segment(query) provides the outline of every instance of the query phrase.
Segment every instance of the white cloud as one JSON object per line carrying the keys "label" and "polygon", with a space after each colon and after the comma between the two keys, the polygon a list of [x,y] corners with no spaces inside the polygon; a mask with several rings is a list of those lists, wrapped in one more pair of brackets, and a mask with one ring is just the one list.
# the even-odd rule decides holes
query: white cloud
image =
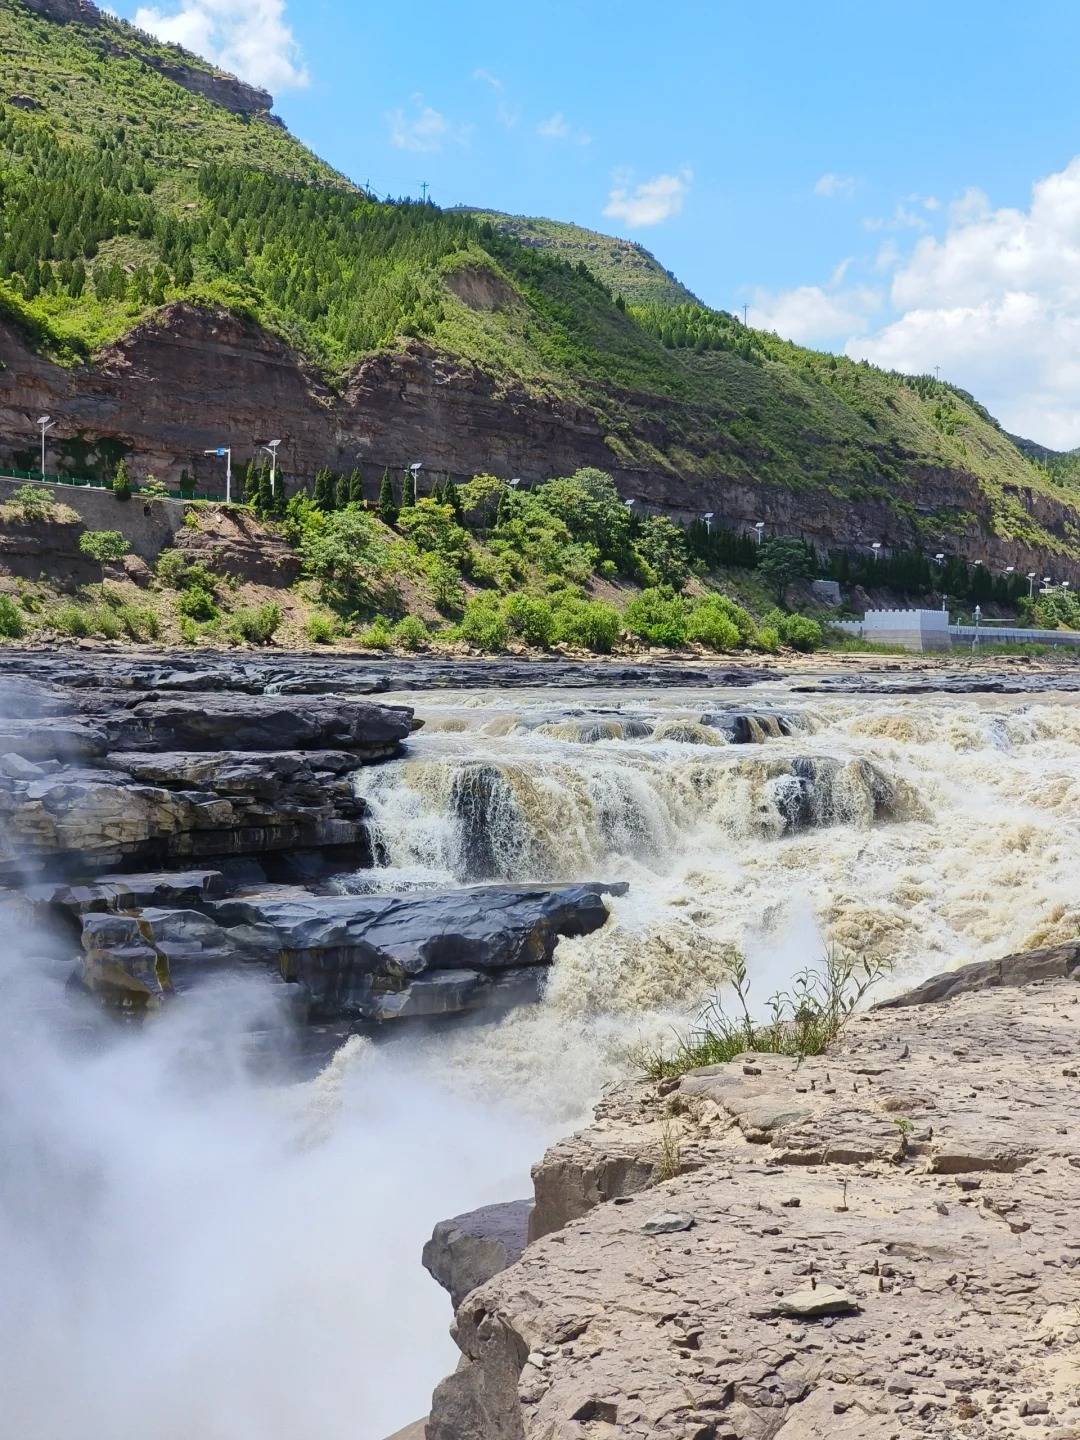
{"label": "white cloud", "polygon": [[556,111],[537,125],[536,133],[543,138],[558,141],[566,140],[581,145],[591,144],[591,136],[574,128],[561,111]]}
{"label": "white cloud", "polygon": [[892,368],[926,373],[939,364],[943,374],[973,392],[1009,429],[1061,448],[1080,444],[1080,171],[1080,155],[1061,170],[1034,184],[1029,208],[993,208],[983,192],[971,189],[948,209],[948,227],[942,238],[923,236],[893,276],[891,297],[899,317],[874,333],[848,341],[847,353]]}
{"label": "white cloud", "polygon": [[479,68],[473,71],[473,78],[486,84],[493,91],[497,101],[496,115],[499,123],[507,128],[514,128],[520,120],[520,111],[508,102],[505,84],[501,79],[484,69]]}
{"label": "white cloud", "polygon": [[[863,328],[880,308],[883,298],[880,292],[870,287],[856,286],[843,289],[810,284],[776,292],[760,289],[754,292],[750,304],[749,320],[754,328],[775,332],[784,338],[803,344],[841,343],[855,329]],[[836,269],[842,278],[846,263]]]}
{"label": "white cloud", "polygon": [[407,113],[402,107],[388,113],[392,143],[395,147],[416,152],[431,153],[439,151],[447,141],[463,143],[467,137],[467,127],[453,126],[445,115],[426,103],[420,93],[411,96],[411,111]]}
{"label": "white cloud", "polygon": [[676,174],[661,174],[630,189],[631,180],[628,172],[618,172],[603,212],[606,217],[622,220],[632,227],[642,227],[658,224],[680,213],[693,177],[690,169],[684,168]]}
{"label": "white cloud", "polygon": [[249,82],[276,91],[307,86],[309,79],[295,36],[285,17],[285,0],[180,0],[169,14],[154,6],[139,7],[132,23],[166,41],[176,43]]}
{"label": "white cloud", "polygon": [[858,185],[857,177],[833,172],[827,172],[818,178],[813,188],[816,195],[826,198],[833,198],[852,194]]}

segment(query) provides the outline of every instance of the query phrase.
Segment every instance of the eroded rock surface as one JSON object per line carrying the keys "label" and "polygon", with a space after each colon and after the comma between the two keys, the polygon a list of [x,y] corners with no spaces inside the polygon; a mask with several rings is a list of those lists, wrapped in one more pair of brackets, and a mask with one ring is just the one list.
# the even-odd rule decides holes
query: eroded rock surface
{"label": "eroded rock surface", "polygon": [[679,1440],[797,1440],[1080,1435],[1080,988],[1076,968],[1025,985],[1023,956],[983,984],[938,1003],[877,1010],[858,1018],[832,1054],[802,1062],[756,1054],[673,1081],[625,1086],[604,1100],[593,1127],[555,1146],[535,1171],[534,1240],[516,1263],[465,1297],[453,1329],[464,1362],[436,1391],[427,1440],[606,1440],[675,1437]]}

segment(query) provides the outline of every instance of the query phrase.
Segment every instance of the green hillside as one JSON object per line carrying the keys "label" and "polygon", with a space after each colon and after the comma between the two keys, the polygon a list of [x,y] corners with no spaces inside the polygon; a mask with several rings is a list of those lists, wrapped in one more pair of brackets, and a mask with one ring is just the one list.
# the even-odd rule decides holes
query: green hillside
{"label": "green hillside", "polygon": [[470,214],[528,247],[548,251],[573,264],[583,263],[616,295],[633,305],[652,304],[666,306],[697,302],[696,297],[644,247],[633,242],[599,233],[574,224],[535,217],[516,216],[493,211],[470,210]]}
{"label": "green hillside", "polygon": [[[544,395],[574,402],[597,415],[614,468],[821,492],[846,500],[883,501],[931,535],[965,519],[929,513],[921,490],[924,475],[963,472],[976,476],[1000,532],[1061,549],[1016,498],[1029,488],[1074,502],[1073,481],[1029,460],[969,396],[927,377],[910,379],[778,341],[698,304],[669,277],[642,297],[609,277],[624,243],[557,226],[566,243],[561,254],[529,238],[508,232],[505,219],[411,203],[379,203],[332,171],[264,113],[234,113],[174,78],[181,54],[103,16],[95,25],[57,23],[30,12],[19,0],[0,0],[0,94],[14,99],[0,105],[0,308],[53,357],[78,364],[162,306],[180,299],[229,306],[283,336],[333,383],[370,352],[421,340]],[[209,66],[189,61],[198,85],[214,75]],[[634,250],[649,276],[665,275],[655,262]]]}

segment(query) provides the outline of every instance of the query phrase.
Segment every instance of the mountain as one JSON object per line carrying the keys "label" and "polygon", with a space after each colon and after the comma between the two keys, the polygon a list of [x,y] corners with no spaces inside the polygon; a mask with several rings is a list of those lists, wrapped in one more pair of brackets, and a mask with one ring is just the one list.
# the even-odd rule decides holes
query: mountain
{"label": "mountain", "polygon": [[571,223],[542,218],[510,215],[495,211],[467,210],[470,214],[528,247],[548,251],[573,264],[583,264],[616,295],[633,305],[651,304],[669,306],[685,303],[699,305],[697,298],[645,248],[637,243],[599,233]]}
{"label": "mountain", "polygon": [[904,377],[786,343],[700,305],[644,252],[581,229],[409,202],[379,203],[294,140],[272,114],[272,97],[95,9],[87,0],[0,0],[0,457],[25,467],[36,464],[36,415],[54,415],[49,464],[80,473],[108,471],[120,455],[170,483],[187,473],[220,489],[220,463],[202,451],[230,443],[239,462],[268,438],[281,438],[284,469],[301,480],[321,466],[360,471],[373,489],[384,470],[421,460],[429,473],[493,472],[533,482],[589,464],[610,471],[626,495],[684,519],[709,511],[733,527],[756,522],[830,546],[917,545],[1007,564],[1052,564],[1080,554],[1080,531],[1073,480],[1026,458],[971,396],[928,377]]}

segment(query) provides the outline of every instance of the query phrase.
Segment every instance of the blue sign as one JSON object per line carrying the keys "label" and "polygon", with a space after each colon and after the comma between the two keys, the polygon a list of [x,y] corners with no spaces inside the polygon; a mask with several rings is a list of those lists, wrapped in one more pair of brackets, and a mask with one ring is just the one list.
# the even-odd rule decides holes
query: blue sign
{"label": "blue sign", "polygon": [[216,455],[220,458],[224,458],[226,454],[226,449],[223,447],[219,447],[216,451]]}

